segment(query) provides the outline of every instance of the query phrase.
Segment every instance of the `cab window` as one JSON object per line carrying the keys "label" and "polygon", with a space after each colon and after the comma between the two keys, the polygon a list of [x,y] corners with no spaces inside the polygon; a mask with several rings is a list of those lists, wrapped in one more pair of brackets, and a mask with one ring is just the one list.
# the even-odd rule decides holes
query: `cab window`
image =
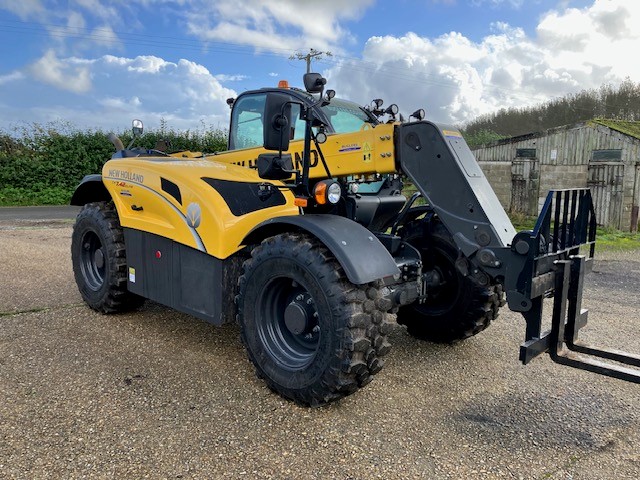
{"label": "cab window", "polygon": [[290,140],[297,140],[304,139],[305,133],[305,121],[300,118],[300,105],[294,104],[292,106],[292,118],[294,121],[294,125]]}
{"label": "cab window", "polygon": [[357,105],[352,103],[334,99],[331,103],[321,108],[330,120],[335,133],[346,133],[358,131],[361,129],[364,123],[371,123],[371,118]]}
{"label": "cab window", "polygon": [[263,117],[266,99],[266,94],[255,94],[240,97],[234,106],[232,115],[229,142],[229,150],[259,147],[263,145]]}
{"label": "cab window", "polygon": [[[231,122],[231,126],[229,140],[229,150],[261,147],[263,144],[263,118],[266,100],[266,94],[253,94],[240,97],[234,106]],[[305,130],[305,122],[300,119],[300,106],[293,103],[291,113],[294,120],[293,126],[290,133],[290,140],[298,140],[304,138]]]}

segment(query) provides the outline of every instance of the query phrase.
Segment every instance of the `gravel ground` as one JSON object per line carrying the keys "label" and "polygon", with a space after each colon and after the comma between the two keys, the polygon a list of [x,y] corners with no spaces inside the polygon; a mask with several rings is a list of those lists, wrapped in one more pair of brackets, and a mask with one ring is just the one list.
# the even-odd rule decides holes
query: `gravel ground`
{"label": "gravel ground", "polygon": [[[553,364],[548,358],[538,358],[526,367],[517,362],[519,344],[524,334],[524,320],[506,309],[489,330],[457,346],[433,345],[410,338],[400,326],[390,335],[393,349],[382,372],[366,388],[336,404],[317,409],[302,409],[270,392],[254,374],[241,345],[235,324],[217,328],[150,302],[133,314],[103,316],[82,305],[71,274],[69,249],[71,230],[69,222],[0,222],[0,479],[143,478],[412,479],[510,478],[537,479],[637,479],[640,471],[640,386]],[[640,297],[640,251],[602,254],[589,281],[584,306],[591,310],[585,337],[637,352]]]}

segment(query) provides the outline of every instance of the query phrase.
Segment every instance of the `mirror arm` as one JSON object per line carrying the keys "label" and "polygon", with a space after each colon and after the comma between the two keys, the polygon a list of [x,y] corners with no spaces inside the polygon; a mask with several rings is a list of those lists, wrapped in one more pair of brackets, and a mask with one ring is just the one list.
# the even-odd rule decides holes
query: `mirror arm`
{"label": "mirror arm", "polygon": [[[303,159],[303,171],[302,175],[297,169],[288,170],[283,168],[282,170],[287,173],[291,173],[295,175],[295,185],[284,185],[290,188],[296,188],[302,184],[305,185],[304,177],[305,178],[304,168],[306,168],[306,189],[308,195],[308,176],[309,154],[307,153],[309,150],[306,139],[307,133],[305,129],[305,141]],[[298,101],[289,101],[282,105],[281,116],[284,117],[284,110],[287,105],[292,104],[300,105],[302,111],[304,104]],[[285,132],[285,128],[281,128],[280,139],[279,157],[282,158],[282,152],[283,136]],[[307,121],[305,124],[305,128],[311,123]],[[286,130],[288,135],[291,133],[288,127]],[[300,181],[302,176],[302,182]]]}
{"label": "mirror arm", "polygon": [[313,121],[316,119],[313,113],[313,109],[320,105],[321,107],[323,104],[323,94],[321,91],[319,100],[308,107],[304,107],[305,131],[303,157],[303,168],[301,185],[303,188],[303,194],[307,196],[311,196],[309,188],[310,153],[312,139],[316,147],[321,160],[329,178],[332,178],[330,172],[319,145],[312,130]]}
{"label": "mirror arm", "polygon": [[303,157],[303,167],[301,183],[303,190],[303,194],[310,197],[309,186],[310,155],[311,146],[312,128],[313,115],[312,114],[312,107],[307,107],[305,114],[305,131]]}

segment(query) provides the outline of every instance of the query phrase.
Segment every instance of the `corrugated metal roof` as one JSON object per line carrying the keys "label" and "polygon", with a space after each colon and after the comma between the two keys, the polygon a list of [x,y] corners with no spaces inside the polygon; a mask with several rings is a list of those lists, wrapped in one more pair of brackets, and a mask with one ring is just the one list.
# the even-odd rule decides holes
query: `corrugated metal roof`
{"label": "corrugated metal roof", "polygon": [[640,140],[640,121],[624,121],[604,119],[595,119],[594,122],[625,134]]}
{"label": "corrugated metal roof", "polygon": [[640,121],[623,121],[607,119],[593,119],[593,120],[567,125],[556,127],[543,131],[533,132],[512,137],[505,138],[474,147],[473,150],[481,148],[487,148],[495,146],[511,144],[530,139],[545,137],[552,134],[560,132],[585,127],[583,126],[598,124],[619,132],[634,138],[640,140]]}

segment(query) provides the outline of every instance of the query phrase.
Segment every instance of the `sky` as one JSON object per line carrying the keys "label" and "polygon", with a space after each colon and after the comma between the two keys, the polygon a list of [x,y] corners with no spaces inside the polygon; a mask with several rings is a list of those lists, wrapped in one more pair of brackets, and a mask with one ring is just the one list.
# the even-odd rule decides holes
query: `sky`
{"label": "sky", "polygon": [[640,83],[640,0],[159,0],[0,0],[0,130],[11,133],[31,125],[65,122],[78,129],[126,131],[135,117],[144,121],[146,127],[157,128],[163,123],[176,130],[227,128],[230,114],[225,100],[247,90],[276,85],[282,78],[299,87],[307,64],[295,58],[311,51],[330,52],[312,61],[312,70],[322,73],[339,96],[364,105],[376,97],[398,105],[405,116],[423,107],[429,120],[458,125],[503,108],[528,106],[605,84],[616,86],[626,78]]}

